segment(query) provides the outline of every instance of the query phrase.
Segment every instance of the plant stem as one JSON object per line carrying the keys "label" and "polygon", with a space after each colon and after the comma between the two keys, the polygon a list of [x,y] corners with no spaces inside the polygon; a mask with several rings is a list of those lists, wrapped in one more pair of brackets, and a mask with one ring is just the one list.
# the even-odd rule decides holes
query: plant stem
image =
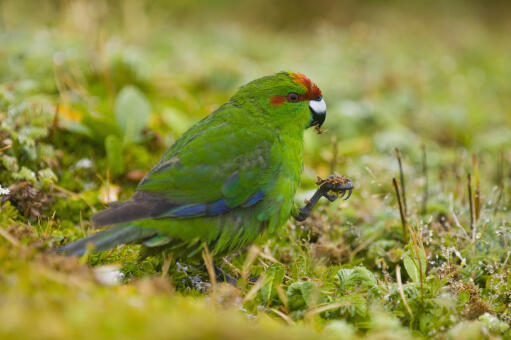
{"label": "plant stem", "polygon": [[428,195],[429,195],[428,190],[428,177],[427,156],[426,149],[425,145],[422,145],[422,171],[425,182],[424,181],[423,195],[422,202],[421,215],[425,214],[427,209]]}
{"label": "plant stem", "polygon": [[470,226],[472,238],[472,242],[476,241],[475,240],[475,232],[476,234],[475,227],[475,218],[474,205],[474,201],[472,191],[471,175],[472,174],[468,173],[467,178],[468,198],[469,202],[470,218]]}
{"label": "plant stem", "polygon": [[401,278],[400,267],[399,265],[396,265],[396,278],[398,285],[398,289],[402,300],[404,305],[410,316],[411,317],[413,318],[413,314],[411,309],[407,301],[405,296]]}
{"label": "plant stem", "polygon": [[396,179],[394,177],[393,179],[393,185],[395,189],[397,199],[398,203],[399,209],[402,225],[403,240],[405,243],[408,238],[407,231],[407,223],[406,216],[404,212],[399,189],[399,186]]}
{"label": "plant stem", "polygon": [[396,148],[395,147],[396,157],[398,161],[400,177],[400,181],[402,198],[403,203],[404,207],[404,213],[406,217],[408,214],[405,186],[404,176],[400,151],[398,150],[400,149]]}
{"label": "plant stem", "polygon": [[474,176],[475,185],[474,189],[474,202],[475,218],[475,222],[479,221],[480,213],[480,184],[479,177],[478,160],[476,155],[474,153],[472,160],[473,160]]}

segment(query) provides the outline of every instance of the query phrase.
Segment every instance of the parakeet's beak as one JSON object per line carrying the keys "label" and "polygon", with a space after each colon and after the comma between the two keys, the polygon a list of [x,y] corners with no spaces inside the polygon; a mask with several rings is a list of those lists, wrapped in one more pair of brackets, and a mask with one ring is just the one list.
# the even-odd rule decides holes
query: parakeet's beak
{"label": "parakeet's beak", "polygon": [[319,99],[321,100],[310,100],[309,103],[309,108],[312,116],[312,120],[310,126],[316,126],[321,127],[321,126],[325,120],[326,116],[326,104],[323,98]]}

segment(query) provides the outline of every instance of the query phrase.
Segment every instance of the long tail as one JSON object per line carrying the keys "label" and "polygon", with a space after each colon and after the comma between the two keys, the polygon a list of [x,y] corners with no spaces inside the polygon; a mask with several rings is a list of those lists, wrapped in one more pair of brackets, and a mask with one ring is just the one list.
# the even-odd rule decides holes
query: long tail
{"label": "long tail", "polygon": [[92,251],[97,252],[109,249],[121,244],[126,244],[140,242],[157,235],[157,230],[143,228],[131,225],[121,224],[96,233],[90,236],[65,245],[56,249],[55,252],[61,254],[72,256],[80,256],[85,253],[90,244],[94,247]]}

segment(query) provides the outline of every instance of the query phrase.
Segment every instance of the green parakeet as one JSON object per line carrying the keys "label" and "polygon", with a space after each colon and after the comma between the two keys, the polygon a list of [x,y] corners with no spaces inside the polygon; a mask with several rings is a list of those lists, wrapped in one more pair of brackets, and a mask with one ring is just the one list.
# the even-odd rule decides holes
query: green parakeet
{"label": "green parakeet", "polygon": [[[70,255],[83,255],[88,243],[92,243],[95,251],[102,251],[120,244],[141,243],[149,250],[171,251],[176,258],[194,257],[206,245],[214,256],[225,255],[251,243],[265,230],[272,232],[284,224],[291,214],[304,219],[311,209],[300,211],[294,207],[294,195],[299,185],[302,171],[303,136],[306,129],[312,126],[321,126],[326,116],[326,106],[319,88],[306,77],[300,73],[283,72],[257,79],[241,87],[228,102],[190,128],[166,151],[161,160],[140,182],[135,193],[129,201],[113,203],[109,208],[94,215],[91,220],[98,227],[113,226],[96,234],[61,247],[56,251]],[[338,187],[338,191],[352,190],[350,184]],[[317,195],[331,199],[326,189]]]}

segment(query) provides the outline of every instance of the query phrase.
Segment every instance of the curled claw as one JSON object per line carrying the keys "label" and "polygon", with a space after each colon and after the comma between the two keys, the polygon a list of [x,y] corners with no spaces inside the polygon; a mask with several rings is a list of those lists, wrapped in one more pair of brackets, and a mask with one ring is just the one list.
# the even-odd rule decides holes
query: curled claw
{"label": "curled claw", "polygon": [[344,199],[346,200],[350,198],[352,194],[353,188],[353,182],[349,179],[345,178],[341,175],[339,175],[339,178],[336,178],[336,175],[331,175],[327,178],[329,182],[325,182],[323,185],[330,191],[336,192],[336,193],[340,192],[339,198],[343,198],[346,194],[347,192],[347,196]]}
{"label": "curled claw", "polygon": [[330,202],[334,202],[338,197],[338,195],[334,195],[324,194],[324,197],[328,199]]}

